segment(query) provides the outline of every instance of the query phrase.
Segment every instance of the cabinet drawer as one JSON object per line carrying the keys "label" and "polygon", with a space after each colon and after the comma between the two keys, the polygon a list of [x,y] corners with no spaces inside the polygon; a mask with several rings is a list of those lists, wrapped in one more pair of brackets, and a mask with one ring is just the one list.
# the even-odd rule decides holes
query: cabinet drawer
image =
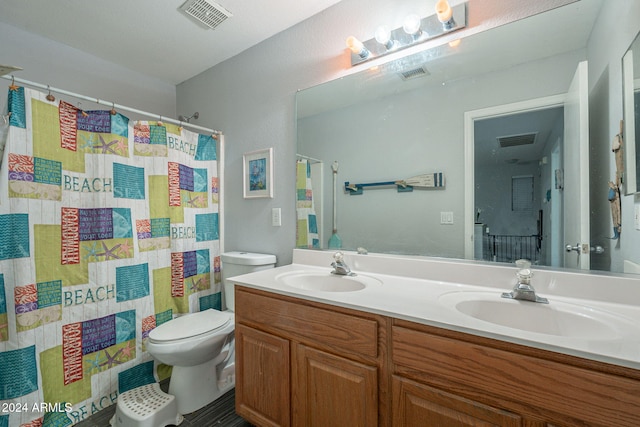
{"label": "cabinet drawer", "polygon": [[543,413],[550,422],[571,423],[579,420],[589,425],[609,425],[615,420],[615,426],[636,426],[640,417],[640,381],[634,379],[561,363],[539,357],[521,354],[472,342],[468,342],[395,325],[392,329],[392,359],[396,371],[442,388],[452,387],[466,389],[471,394],[495,401],[510,401],[512,406],[526,402],[529,409]]}
{"label": "cabinet drawer", "polygon": [[338,353],[348,352],[374,358],[378,357],[378,324],[376,320],[364,318],[316,307],[300,301],[294,302],[274,298],[236,286],[235,291],[235,311],[237,322],[245,321],[254,324],[259,324],[261,329],[276,331],[280,335],[304,341],[304,338],[319,342],[334,349]]}

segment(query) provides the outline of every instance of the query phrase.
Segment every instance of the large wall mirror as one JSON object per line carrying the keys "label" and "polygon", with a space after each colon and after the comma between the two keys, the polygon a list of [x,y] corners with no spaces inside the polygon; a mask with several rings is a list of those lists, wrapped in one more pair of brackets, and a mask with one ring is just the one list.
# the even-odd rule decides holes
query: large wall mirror
{"label": "large wall mirror", "polygon": [[624,115],[624,128],[623,132],[626,150],[625,164],[626,194],[632,194],[640,191],[640,75],[640,34],[633,42],[623,57],[623,93]]}
{"label": "large wall mirror", "polygon": [[[297,95],[297,127],[298,159],[307,163],[311,179],[298,181],[297,194],[311,186],[320,248],[327,249],[329,240],[336,233],[346,250],[366,249],[370,252],[460,258],[509,263],[525,257],[537,264],[564,268],[611,269],[607,260],[611,234],[609,210],[595,213],[603,217],[594,219],[594,209],[564,215],[579,206],[581,195],[606,201],[607,186],[589,185],[589,174],[602,167],[604,177],[609,174],[609,158],[589,164],[587,156],[586,180],[571,169],[589,149],[587,115],[576,110],[584,96],[573,94],[574,85],[584,91],[586,83],[580,81],[580,68],[585,72],[588,59],[587,43],[604,1],[584,0],[464,38],[456,45],[445,45],[301,91]],[[589,236],[589,221],[604,224],[607,235]],[[395,183],[411,178],[417,183],[409,190]],[[587,236],[566,238],[573,227]],[[582,132],[582,146],[567,142]],[[308,215],[308,200],[302,215]]]}

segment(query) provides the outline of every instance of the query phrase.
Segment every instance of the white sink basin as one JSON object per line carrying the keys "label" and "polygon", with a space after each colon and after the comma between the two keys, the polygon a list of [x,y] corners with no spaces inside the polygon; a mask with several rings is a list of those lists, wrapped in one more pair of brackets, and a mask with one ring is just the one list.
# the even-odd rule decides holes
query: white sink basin
{"label": "white sink basin", "polygon": [[501,298],[500,292],[473,292],[461,291],[443,294],[439,299],[440,303],[461,313],[479,320],[513,329],[549,335],[596,340],[613,340],[638,335],[640,328],[628,319],[606,311],[582,305],[555,301],[551,299],[549,304],[545,304]]}
{"label": "white sink basin", "polygon": [[383,283],[374,277],[358,274],[354,276],[347,276],[335,275],[330,273],[308,272],[292,272],[279,275],[275,277],[276,281],[286,286],[298,289],[325,292],[350,292],[362,290],[370,286],[378,286]]}

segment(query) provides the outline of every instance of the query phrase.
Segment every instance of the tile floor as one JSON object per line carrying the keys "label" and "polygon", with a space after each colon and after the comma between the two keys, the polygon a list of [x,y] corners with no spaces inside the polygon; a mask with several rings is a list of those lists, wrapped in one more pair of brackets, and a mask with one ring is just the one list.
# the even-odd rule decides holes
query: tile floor
{"label": "tile floor", "polygon": [[[184,421],[180,425],[180,427],[249,427],[253,426],[235,413],[235,388],[226,393],[220,398],[209,405],[184,417]],[[110,427],[109,422],[116,409],[116,403],[79,423],[74,427]],[[163,390],[166,390],[165,384],[161,384]]]}

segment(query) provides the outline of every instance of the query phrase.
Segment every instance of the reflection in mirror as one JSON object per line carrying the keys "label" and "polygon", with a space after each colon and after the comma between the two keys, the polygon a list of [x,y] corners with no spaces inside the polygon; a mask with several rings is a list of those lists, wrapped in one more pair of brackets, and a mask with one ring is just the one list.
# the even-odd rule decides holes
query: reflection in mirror
{"label": "reflection in mirror", "polygon": [[[316,171],[310,177],[318,223],[317,243],[325,249],[332,234],[332,162],[339,161],[336,207],[337,229],[345,250],[364,248],[370,252],[421,255],[507,262],[526,256],[541,265],[575,268],[590,257],[590,246],[605,245],[605,254],[593,255],[592,265],[610,266],[604,234],[593,240],[564,240],[562,198],[582,179],[564,175],[565,136],[559,128],[565,124],[564,103],[579,65],[588,60],[587,44],[602,5],[602,0],[584,0],[464,38],[457,47],[445,45],[298,92],[297,101],[298,155],[313,159],[310,164]],[[464,119],[471,113],[536,102],[548,100],[546,107],[532,108],[551,117],[499,122],[498,117],[478,116],[476,121]],[[495,147],[483,154],[479,145],[464,145],[475,134],[476,143],[485,138],[498,145],[496,138],[536,133],[536,157],[525,157],[526,147],[511,147],[503,159]],[[442,172],[445,185],[401,191],[395,182],[415,176]],[[530,242],[488,243],[484,236],[530,236]],[[358,196],[345,188],[345,184],[391,182],[386,186],[368,187]],[[609,212],[595,212],[602,216],[595,218],[590,219],[611,230]],[[596,185],[586,194],[606,202],[606,190]],[[515,203],[525,196],[534,199],[524,209],[514,212]],[[564,247],[568,244],[580,250],[566,254]],[[497,253],[497,245],[510,248],[506,254]],[[484,156],[494,156],[493,163],[480,163]],[[485,137],[483,127],[493,128]],[[514,190],[533,186],[533,191]],[[481,238],[472,239],[477,228]],[[573,226],[581,221],[569,218]],[[511,115],[524,112],[511,110]]]}
{"label": "reflection in mirror", "polygon": [[555,171],[562,169],[564,107],[555,106],[548,108],[474,121],[474,167],[475,183],[474,258],[487,261],[510,262],[523,258],[531,260],[535,264],[561,266],[563,257],[563,231],[561,223],[563,192],[555,178]]}
{"label": "reflection in mirror", "polygon": [[625,54],[622,61],[623,69],[623,93],[624,115],[624,138],[626,150],[625,153],[625,194],[632,194],[640,191],[640,79],[640,33],[635,39]]}

